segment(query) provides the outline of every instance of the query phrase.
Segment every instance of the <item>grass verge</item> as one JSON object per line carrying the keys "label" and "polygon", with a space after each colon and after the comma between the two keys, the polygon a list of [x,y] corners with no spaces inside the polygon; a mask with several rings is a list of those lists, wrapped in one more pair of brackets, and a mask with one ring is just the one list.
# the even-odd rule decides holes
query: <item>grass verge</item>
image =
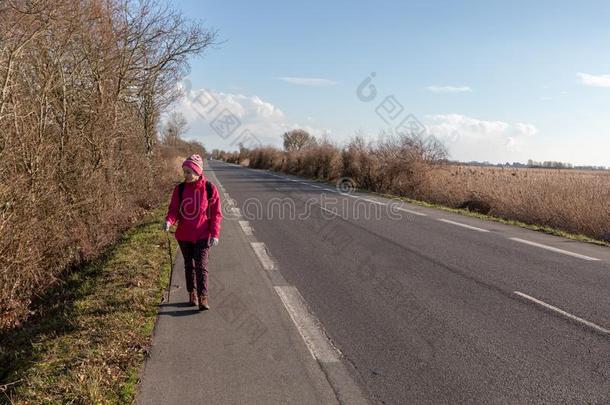
{"label": "grass verge", "polygon": [[[0,403],[132,403],[137,389],[138,374],[150,346],[158,306],[168,282],[170,268],[166,234],[160,230],[164,211],[160,208],[150,213],[137,225],[125,233],[121,239],[97,259],[80,268],[67,272],[60,282],[36,300],[33,306],[35,313],[28,322],[18,329],[0,334]],[[176,242],[171,237],[172,253],[176,253]]]}

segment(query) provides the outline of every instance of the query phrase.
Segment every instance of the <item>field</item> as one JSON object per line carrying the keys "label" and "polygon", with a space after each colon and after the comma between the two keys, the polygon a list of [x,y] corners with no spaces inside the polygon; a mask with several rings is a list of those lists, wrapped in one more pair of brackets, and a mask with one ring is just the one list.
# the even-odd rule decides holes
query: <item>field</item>
{"label": "field", "polygon": [[491,168],[458,166],[445,166],[430,170],[427,174],[419,197],[428,201],[454,207],[462,206],[469,201],[479,201],[488,205],[490,215],[527,223],[552,227],[571,233],[582,234],[610,242],[610,171],[593,171],[538,169]]}

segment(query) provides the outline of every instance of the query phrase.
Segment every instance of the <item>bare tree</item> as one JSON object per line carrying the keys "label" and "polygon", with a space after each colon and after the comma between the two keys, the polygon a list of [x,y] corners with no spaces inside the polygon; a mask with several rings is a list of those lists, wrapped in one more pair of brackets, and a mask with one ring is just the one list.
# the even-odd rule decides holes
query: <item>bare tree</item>
{"label": "bare tree", "polygon": [[162,136],[163,136],[162,140],[165,145],[173,146],[177,145],[178,141],[188,130],[188,123],[186,119],[182,113],[178,112],[171,112],[164,126],[163,132]]}
{"label": "bare tree", "polygon": [[316,138],[303,129],[295,129],[288,132],[286,132],[282,135],[284,148],[287,151],[299,151],[306,147],[311,146],[316,144]]}

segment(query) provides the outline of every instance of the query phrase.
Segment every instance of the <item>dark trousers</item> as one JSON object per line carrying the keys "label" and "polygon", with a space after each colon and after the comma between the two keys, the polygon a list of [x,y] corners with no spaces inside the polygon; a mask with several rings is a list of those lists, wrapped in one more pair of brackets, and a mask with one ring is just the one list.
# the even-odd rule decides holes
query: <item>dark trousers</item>
{"label": "dark trousers", "polygon": [[184,260],[185,276],[187,289],[189,293],[193,291],[196,288],[198,294],[208,294],[208,258],[209,254],[208,239],[201,239],[196,242],[178,241]]}

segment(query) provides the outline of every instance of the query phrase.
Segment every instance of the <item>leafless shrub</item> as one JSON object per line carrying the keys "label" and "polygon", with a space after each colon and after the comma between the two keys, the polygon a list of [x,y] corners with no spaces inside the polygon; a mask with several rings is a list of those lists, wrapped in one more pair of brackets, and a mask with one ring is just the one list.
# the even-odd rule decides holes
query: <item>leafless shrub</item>
{"label": "leafless shrub", "polygon": [[30,300],[44,291],[66,267],[90,258],[114,241],[120,231],[140,217],[144,211],[164,199],[171,177],[163,170],[174,163],[165,160],[169,146],[159,144],[157,131],[160,115],[178,96],[176,82],[186,73],[188,56],[200,54],[215,42],[216,33],[187,20],[178,12],[153,0],[132,1],[128,0],[14,0],[0,2],[0,230],[0,329],[16,325],[27,314]]}

